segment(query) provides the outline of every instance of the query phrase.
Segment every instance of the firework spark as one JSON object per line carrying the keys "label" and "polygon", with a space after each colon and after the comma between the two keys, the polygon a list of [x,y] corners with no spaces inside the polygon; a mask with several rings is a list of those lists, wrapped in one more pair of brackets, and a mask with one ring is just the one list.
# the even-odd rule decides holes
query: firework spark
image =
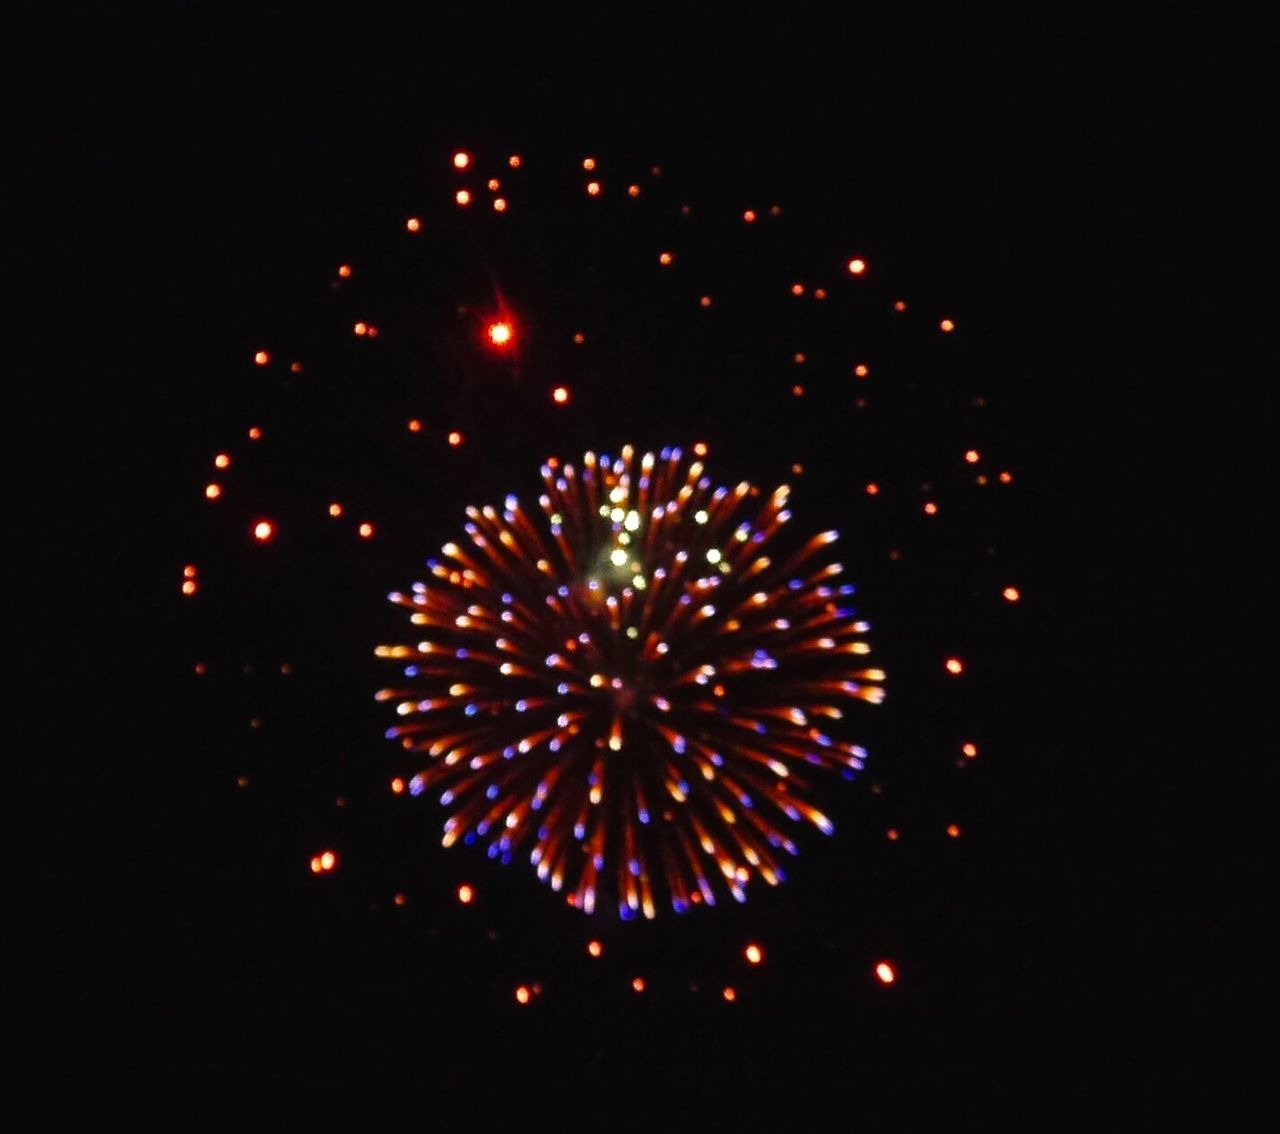
{"label": "firework spark", "polygon": [[881,701],[883,671],[865,667],[867,624],[856,617],[840,565],[823,554],[838,537],[829,530],[795,547],[786,538],[788,487],[765,496],[751,484],[714,488],[701,463],[672,448],[639,456],[627,445],[617,460],[586,453],[580,470],[551,460],[541,469],[546,489],[535,512],[508,496],[503,509],[467,508],[469,546],[447,543],[427,582],[388,597],[408,610],[424,638],[414,643],[379,646],[376,655],[405,664],[403,684],[377,693],[404,719],[387,733],[427,762],[409,781],[410,793],[436,792],[449,810],[443,844],[487,842],[489,856],[507,862],[527,848],[539,876],[588,914],[605,894],[615,898],[622,917],[653,917],[663,897],[680,913],[694,903],[715,904],[718,887],[742,902],[750,881],[783,882],[777,852],[797,853],[780,824],[805,821],[830,834],[831,820],[805,800],[805,769],[837,770],[851,779],[866,759],[864,748],[826,735],[849,700]]}

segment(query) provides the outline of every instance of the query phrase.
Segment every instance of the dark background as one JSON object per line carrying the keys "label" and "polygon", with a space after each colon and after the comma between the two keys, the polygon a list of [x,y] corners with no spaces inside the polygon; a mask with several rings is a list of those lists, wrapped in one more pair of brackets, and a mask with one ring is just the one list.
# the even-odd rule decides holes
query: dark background
{"label": "dark background", "polygon": [[[128,16],[91,8],[29,29],[36,114],[21,115],[17,188],[56,206],[39,235],[40,314],[54,315],[16,410],[46,469],[20,503],[20,550],[53,612],[18,622],[17,647],[39,657],[57,692],[34,758],[52,771],[52,805],[15,917],[30,946],[15,1035],[34,1085],[24,1115],[54,1125],[72,1103],[119,1122],[144,1111],[232,1117],[264,1104],[277,1115],[386,1108],[428,1123],[445,1107],[479,1123],[623,1122],[663,1099],[668,1126],[745,1125],[782,1099],[837,1126],[931,1112],[959,1121],[1038,1123],[1059,1110],[1148,1114],[1205,1104],[1232,1118],[1252,1114],[1264,1054],[1239,1022],[1257,990],[1229,935],[1266,890],[1196,851],[1196,839],[1227,826],[1252,774],[1211,768],[1238,748],[1239,721],[1219,721],[1210,752],[1190,738],[1187,702],[1242,666],[1215,628],[1225,545],[1250,554],[1226,502],[1252,474],[1243,422],[1268,416],[1245,345],[1264,311],[1248,270],[1263,264],[1263,230],[1249,226],[1275,98],[1263,65],[1276,46],[1272,19],[1161,16],[1157,25],[1061,16],[747,14],[727,6],[569,15],[314,13],[180,4]],[[981,360],[998,378],[1035,375],[1013,407],[1042,479],[1021,553],[1051,597],[1002,726],[1036,761],[997,769],[982,788],[995,837],[925,899],[879,898],[880,912],[928,911],[910,940],[932,943],[932,986],[822,1009],[824,973],[781,972],[767,995],[737,1018],[668,995],[638,1007],[587,987],[522,1015],[493,995],[462,936],[432,947],[429,963],[458,979],[413,978],[423,943],[279,883],[260,864],[269,808],[226,830],[228,809],[175,702],[168,527],[176,523],[179,475],[213,366],[305,298],[305,267],[337,225],[395,203],[428,153],[514,140],[527,149],[625,149],[813,205],[813,214],[873,231],[920,295],[956,296],[991,331]],[[1210,780],[1189,818],[1174,806],[1175,790],[1204,775]],[[685,971],[718,963],[710,931]],[[1231,447],[1213,435],[1212,414],[1235,424]],[[49,516],[70,540],[50,548]]]}

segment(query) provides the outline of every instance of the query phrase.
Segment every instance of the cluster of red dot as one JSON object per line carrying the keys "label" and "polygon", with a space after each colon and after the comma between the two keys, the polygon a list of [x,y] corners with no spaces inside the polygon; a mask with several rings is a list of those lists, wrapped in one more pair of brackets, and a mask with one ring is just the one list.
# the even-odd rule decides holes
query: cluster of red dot
{"label": "cluster of red dot", "polygon": [[[530,1005],[544,991],[540,981],[515,985],[513,997],[520,1006]],[[874,964],[871,971],[881,985],[892,985],[897,979],[897,970],[891,961],[881,959]],[[337,855],[327,850],[311,857],[311,871],[318,874],[330,871],[337,866]],[[756,942],[750,942],[742,949],[742,956],[748,965],[754,967],[762,965],[766,956],[764,948]],[[469,906],[475,899],[476,893],[472,885],[463,882],[455,892],[459,903]],[[593,938],[586,943],[586,953],[593,959],[602,958],[606,949],[599,939]],[[739,996],[738,989],[731,984],[721,988],[721,998],[728,1003],[736,1002]],[[641,974],[631,977],[630,986],[636,994],[644,993],[649,985]],[[394,902],[398,907],[406,904],[406,897],[398,892],[394,897]]]}

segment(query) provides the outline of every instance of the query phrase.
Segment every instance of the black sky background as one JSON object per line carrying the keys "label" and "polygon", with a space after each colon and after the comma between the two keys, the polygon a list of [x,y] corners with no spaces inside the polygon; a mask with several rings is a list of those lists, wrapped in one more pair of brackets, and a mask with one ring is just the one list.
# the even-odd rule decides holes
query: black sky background
{"label": "black sky background", "polygon": [[[52,806],[17,903],[30,954],[15,1034],[33,1085],[23,1117],[57,1129],[73,1104],[93,1107],[108,1125],[153,1107],[178,1116],[360,1112],[366,1104],[432,1123],[437,1107],[534,1130],[558,1114],[621,1122],[630,1099],[674,1098],[670,1128],[742,1128],[792,1090],[833,1109],[835,1129],[930,1111],[962,1122],[1040,1124],[1056,1110],[1147,1115],[1203,1104],[1232,1119],[1249,1117],[1264,1055],[1239,1022],[1258,994],[1232,934],[1266,892],[1238,859],[1220,864],[1186,844],[1228,826],[1252,779],[1234,716],[1219,721],[1212,752],[1194,744],[1170,702],[1244,667],[1216,628],[1226,546],[1246,558],[1258,533],[1233,524],[1238,482],[1254,477],[1249,444],[1203,446],[1204,418],[1274,420],[1245,346],[1266,295],[1242,283],[1265,259],[1263,231],[1243,219],[1260,194],[1267,116],[1274,120],[1274,19],[1161,16],[1150,24],[1077,15],[823,13],[803,7],[754,17],[728,5],[568,14],[308,12],[191,3],[127,16],[94,7],[32,29],[33,90],[57,126],[25,122],[35,144],[16,184],[42,198],[45,146],[65,191],[38,243],[52,271],[38,307],[58,313],[31,386],[54,386],[57,408],[32,408],[32,429],[46,458],[17,547],[63,612],[19,621],[15,648],[33,652],[53,634],[73,643],[45,667],[60,693],[37,758],[52,781]],[[1000,374],[1035,376],[1013,410],[1037,445],[1045,513],[1024,551],[1065,606],[1043,614],[1044,654],[1031,662],[1012,721],[1039,740],[1044,766],[1006,770],[987,804],[1024,818],[1001,849],[1046,888],[975,916],[976,944],[1012,961],[1020,919],[1035,926],[1015,984],[980,981],[910,1007],[873,1008],[853,1025],[763,1008],[737,1034],[666,1004],[618,1021],[484,1015],[464,988],[432,1019],[411,1019],[389,975],[413,959],[299,906],[281,909],[248,853],[209,849],[217,814],[163,707],[172,579],[155,543],[183,491],[172,484],[214,364],[303,301],[328,218],[377,212],[420,174],[424,154],[492,139],[573,150],[615,146],[703,169],[875,232],[923,294],[954,296],[992,328],[991,363]],[[1197,805],[1189,820],[1173,797],[1220,760]],[[39,523],[51,502],[70,539],[52,550]]]}

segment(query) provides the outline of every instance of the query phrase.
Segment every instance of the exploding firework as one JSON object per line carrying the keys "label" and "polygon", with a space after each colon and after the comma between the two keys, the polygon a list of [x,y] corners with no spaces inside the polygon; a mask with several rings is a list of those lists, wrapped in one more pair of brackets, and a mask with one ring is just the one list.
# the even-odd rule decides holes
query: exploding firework
{"label": "exploding firework", "polygon": [[[448,149],[391,216],[352,207],[312,266],[315,296],[284,326],[254,331],[207,374],[207,440],[184,481],[200,518],[174,551],[170,581],[191,622],[200,744],[242,799],[269,801],[263,844],[284,836],[298,877],[361,917],[416,920],[427,934],[530,942],[529,929],[579,923],[587,956],[637,996],[658,991],[645,944],[735,922],[722,906],[753,897],[736,917],[753,928],[728,954],[757,972],[786,950],[775,932],[780,901],[854,907],[872,925],[885,919],[862,880],[965,854],[985,825],[969,802],[1000,746],[997,687],[1006,636],[1035,597],[1014,560],[1026,451],[991,415],[1001,398],[967,312],[940,303],[858,224],[836,228],[808,210],[701,188],[649,161]],[[526,970],[502,970],[504,1000],[531,1007],[543,986]],[[563,903],[654,923],[620,931],[564,913]],[[832,826],[839,819],[839,853],[803,854],[804,883],[789,857]],[[410,590],[425,531],[455,538]],[[850,579],[872,596],[879,635],[871,658]],[[446,842],[473,849],[424,850],[417,797]],[[505,497],[543,462],[542,497]],[[681,988],[712,987],[676,947]],[[746,972],[722,987],[725,1004],[751,998]],[[625,439],[689,442],[651,456]],[[717,919],[656,916],[718,903]],[[880,701],[884,667],[894,696],[875,712],[851,703]],[[789,519],[790,486],[815,518]],[[539,894],[523,865],[528,860],[558,899]],[[841,790],[867,763],[866,791]],[[834,944],[853,955],[867,944],[857,935]],[[711,445],[725,488],[704,468]]]}
{"label": "exploding firework", "polygon": [[714,488],[701,463],[672,448],[638,458],[629,445],[615,461],[587,452],[580,468],[548,461],[537,512],[507,496],[503,510],[468,508],[467,548],[450,542],[410,594],[392,593],[425,637],[413,645],[381,646],[378,655],[406,663],[404,685],[378,693],[406,719],[387,733],[429,763],[409,781],[413,794],[436,790],[451,812],[444,825],[444,843],[487,841],[489,855],[507,861],[526,847],[539,876],[556,890],[569,883],[571,904],[591,914],[603,892],[615,892],[622,917],[653,916],[664,895],[677,912],[716,901],[715,877],[740,902],[755,877],[775,886],[786,878],[776,853],[797,853],[779,823],[806,821],[830,834],[830,819],[803,799],[807,767],[853,774],[863,766],[865,749],[823,731],[844,717],[842,702],[881,700],[883,672],[865,667],[867,623],[857,619],[841,564],[823,560],[838,534],[830,530],[787,548],[788,486],[765,497],[749,483]]}

